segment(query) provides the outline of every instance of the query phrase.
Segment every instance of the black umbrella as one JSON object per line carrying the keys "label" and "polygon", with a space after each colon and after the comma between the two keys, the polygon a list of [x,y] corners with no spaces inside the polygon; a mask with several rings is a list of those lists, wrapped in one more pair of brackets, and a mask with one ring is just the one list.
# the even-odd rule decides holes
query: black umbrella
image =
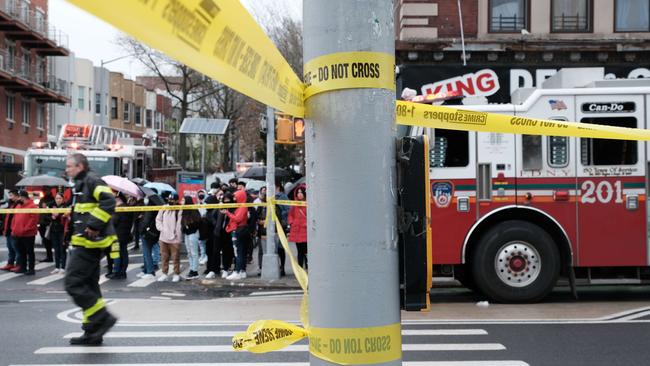
{"label": "black umbrella", "polygon": [[[244,178],[259,180],[266,180],[266,174],[267,170],[265,166],[255,166],[248,169],[244,174],[239,177]],[[291,176],[290,172],[284,169],[276,168],[275,171],[275,178],[286,178]]]}
{"label": "black umbrella", "polygon": [[69,186],[69,182],[59,177],[47,175],[40,175],[36,176],[25,177],[15,184],[19,187],[32,186],[46,186],[50,187]]}
{"label": "black umbrella", "polygon": [[157,205],[155,206],[163,205],[165,204],[164,200],[159,196],[157,192],[153,189],[145,187],[139,187],[141,191],[145,194],[145,196],[149,201],[149,205]]}

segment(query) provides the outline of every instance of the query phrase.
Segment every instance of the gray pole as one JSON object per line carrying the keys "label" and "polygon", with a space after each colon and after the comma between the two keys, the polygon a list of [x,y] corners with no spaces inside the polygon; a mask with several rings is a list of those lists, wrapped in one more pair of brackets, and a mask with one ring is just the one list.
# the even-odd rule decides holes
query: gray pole
{"label": "gray pole", "polygon": [[[318,94],[306,100],[307,122],[306,144],[307,196],[308,205],[309,307],[310,323],[312,327],[331,328],[357,328],[383,326],[400,322],[398,260],[395,210],[395,92],[382,89],[347,89]],[[304,61],[339,52],[370,51],[394,55],[393,0],[305,0],[304,5]],[[310,354],[310,365],[331,365]],[[401,365],[400,359],[381,365]]]}
{"label": "gray pole", "polygon": [[[266,175],[267,201],[275,197],[275,120],[274,111],[272,107],[267,107],[267,151],[266,164],[267,170]],[[277,279],[280,277],[279,268],[279,259],[276,252],[275,229],[275,222],[269,221],[266,228],[266,249],[262,258],[262,279]]]}
{"label": "gray pole", "polygon": [[206,134],[202,135],[201,157],[201,173],[205,173],[205,163],[206,145]]}

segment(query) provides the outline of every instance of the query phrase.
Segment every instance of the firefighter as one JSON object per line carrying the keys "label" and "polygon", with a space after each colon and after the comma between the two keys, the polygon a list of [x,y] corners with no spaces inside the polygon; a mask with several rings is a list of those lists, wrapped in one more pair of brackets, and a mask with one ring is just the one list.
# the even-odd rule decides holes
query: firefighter
{"label": "firefighter", "polygon": [[83,311],[83,335],[70,339],[70,343],[76,345],[97,345],[103,343],[103,336],[118,320],[106,310],[99,285],[100,269],[100,261],[106,247],[111,247],[111,258],[119,258],[119,246],[111,218],[115,210],[116,203],[115,198],[110,188],[98,177],[94,173],[90,172],[87,158],[82,153],[76,153],[68,156],[66,163],[66,174],[74,180],[72,219],[72,232],[71,243],[73,250],[67,269],[65,279],[65,289],[75,302]]}

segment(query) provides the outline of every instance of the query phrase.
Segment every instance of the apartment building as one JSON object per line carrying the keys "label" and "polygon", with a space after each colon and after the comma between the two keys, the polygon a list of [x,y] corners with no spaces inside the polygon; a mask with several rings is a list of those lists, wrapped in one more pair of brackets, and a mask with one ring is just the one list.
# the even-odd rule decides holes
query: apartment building
{"label": "apartment building", "polygon": [[398,86],[400,90],[409,87],[421,93],[454,90],[459,90],[466,95],[486,97],[490,102],[509,102],[511,93],[519,87],[535,87],[562,67],[604,67],[608,78],[627,78],[650,77],[650,0],[460,0],[460,8],[458,0],[399,0],[395,5],[396,43],[396,56],[399,67]]}
{"label": "apartment building", "polygon": [[16,172],[22,169],[22,163],[27,148],[35,141],[47,141],[48,115],[47,110],[49,104],[55,103],[63,104],[69,102],[69,90],[66,83],[61,82],[51,73],[50,58],[68,55],[67,37],[48,24],[48,0],[0,0],[0,76],[0,140],[0,180],[7,186],[13,184],[17,177]]}

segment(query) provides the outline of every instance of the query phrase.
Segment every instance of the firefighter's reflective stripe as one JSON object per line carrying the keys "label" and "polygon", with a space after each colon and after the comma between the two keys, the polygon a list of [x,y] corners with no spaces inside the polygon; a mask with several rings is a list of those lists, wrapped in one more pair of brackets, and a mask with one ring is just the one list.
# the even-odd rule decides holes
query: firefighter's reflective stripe
{"label": "firefighter's reflective stripe", "polygon": [[111,189],[107,186],[97,185],[99,186],[96,186],[93,192],[93,196],[98,202],[100,199],[101,192],[102,193],[107,193],[111,195],[113,195],[113,193]]}
{"label": "firefighter's reflective stripe", "polygon": [[105,211],[98,207],[97,207],[90,211],[91,215],[105,223],[109,221],[111,219],[111,215]]}
{"label": "firefighter's reflective stripe", "polygon": [[111,259],[116,259],[120,258],[119,247],[119,243],[118,241],[114,241],[111,246],[111,250],[109,255]]}
{"label": "firefighter's reflective stripe", "polygon": [[105,248],[117,241],[117,235],[112,235],[108,236],[99,240],[90,240],[78,234],[72,236],[71,241],[72,246],[79,246],[87,248]]}
{"label": "firefighter's reflective stripe", "polygon": [[74,205],[74,212],[81,213],[86,213],[90,212],[99,206],[98,205],[97,203],[92,202],[90,203],[78,203]]}
{"label": "firefighter's reflective stripe", "polygon": [[99,298],[95,304],[89,308],[84,310],[83,311],[83,323],[87,323],[89,322],[89,318],[100,310],[105,307],[105,303],[103,298]]}

